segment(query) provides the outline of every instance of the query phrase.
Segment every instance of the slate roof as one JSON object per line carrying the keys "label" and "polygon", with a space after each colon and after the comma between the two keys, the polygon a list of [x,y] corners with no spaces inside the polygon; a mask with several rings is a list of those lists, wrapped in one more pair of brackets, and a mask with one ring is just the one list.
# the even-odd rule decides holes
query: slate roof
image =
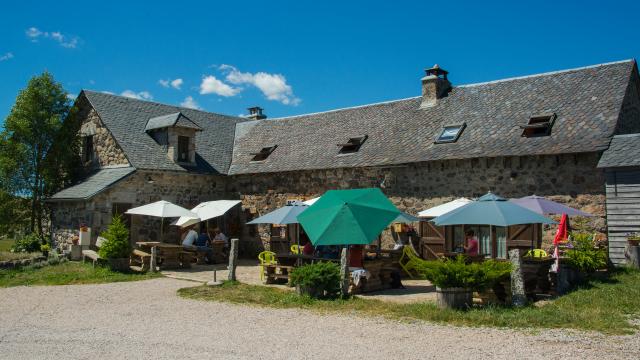
{"label": "slate roof", "polygon": [[176,113],[154,117],[149,119],[145,127],[145,131],[164,128],[169,127],[181,127],[193,129],[200,131],[203,129],[198,125],[185,116],[180,112]]}
{"label": "slate roof", "polygon": [[[377,166],[436,160],[502,156],[591,152],[605,150],[615,130],[622,102],[636,61],[629,60],[576,69],[463,86],[454,86],[451,92],[432,108],[420,109],[420,97],[312,114],[275,119],[258,120],[238,123],[229,174],[272,172],[345,167]],[[520,125],[526,124],[532,115],[551,112],[558,114],[549,136],[528,138],[522,136]],[[446,126],[465,122],[467,126],[455,143],[434,144],[434,140]],[[338,144],[346,142],[349,138],[368,134],[368,139],[357,153],[340,155]],[[251,162],[252,154],[272,145],[279,146],[265,161]]]}
{"label": "slate roof", "polygon": [[47,200],[59,201],[64,200],[79,200],[88,199],[100,193],[121,180],[133,173],[136,169],[132,167],[115,167],[111,168],[103,168],[92,174],[82,182],[67,188],[55,194]]}
{"label": "slate roof", "polygon": [[[105,93],[83,90],[81,94],[85,96],[98,113],[101,119],[125,153],[132,166],[136,168],[143,169],[182,171],[191,171],[201,173],[214,173],[227,174],[230,163],[236,124],[246,120],[245,118],[223,115],[196,110],[129,98]],[[144,131],[149,119],[177,113],[181,113],[203,129],[196,133],[196,165],[192,167],[182,166],[170,160],[162,146],[155,142],[151,136]]]}
{"label": "slate roof", "polygon": [[640,166],[640,134],[629,134],[625,135],[617,135],[612,138],[609,148],[604,152],[598,163],[598,168],[625,167]]}

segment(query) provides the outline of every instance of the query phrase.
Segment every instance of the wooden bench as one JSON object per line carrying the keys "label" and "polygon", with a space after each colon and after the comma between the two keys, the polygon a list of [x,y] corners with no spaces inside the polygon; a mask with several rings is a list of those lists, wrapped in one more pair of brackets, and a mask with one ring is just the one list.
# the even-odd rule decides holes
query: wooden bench
{"label": "wooden bench", "polygon": [[150,270],[151,260],[151,254],[135,248],[130,256],[130,264],[131,268],[138,271],[143,272]]}
{"label": "wooden bench", "polygon": [[95,250],[90,249],[82,250],[82,255],[83,263],[86,262],[87,258],[92,260],[93,265],[94,269],[96,264],[97,263],[103,260],[99,255],[97,251],[106,240],[105,238],[98,236],[95,245]]}

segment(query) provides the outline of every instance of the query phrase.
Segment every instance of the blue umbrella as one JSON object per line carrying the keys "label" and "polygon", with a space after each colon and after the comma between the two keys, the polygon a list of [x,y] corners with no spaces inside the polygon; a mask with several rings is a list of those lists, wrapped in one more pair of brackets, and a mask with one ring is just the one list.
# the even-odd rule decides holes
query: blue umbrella
{"label": "blue umbrella", "polygon": [[421,221],[421,219],[412,215],[403,212],[392,222],[397,223],[408,223],[417,222]]}
{"label": "blue umbrella", "polygon": [[594,215],[581,211],[539,196],[533,195],[517,199],[512,199],[510,201],[535,212],[544,215],[557,215],[566,214],[569,216],[573,216],[594,217]]}
{"label": "blue umbrella", "polygon": [[489,192],[477,200],[436,218],[432,220],[437,226],[450,225],[490,225],[506,227],[511,225],[540,223],[545,224],[556,224],[556,222],[550,219]]}
{"label": "blue umbrella", "polygon": [[257,218],[247,223],[248,224],[280,224],[278,225],[296,224],[298,223],[297,216],[306,210],[310,206],[298,204],[293,204],[282,207],[264,215]]}

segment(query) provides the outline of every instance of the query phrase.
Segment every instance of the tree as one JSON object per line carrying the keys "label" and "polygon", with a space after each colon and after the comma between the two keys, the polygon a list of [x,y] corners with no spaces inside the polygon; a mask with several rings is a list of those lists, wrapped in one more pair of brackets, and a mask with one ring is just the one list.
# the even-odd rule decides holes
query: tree
{"label": "tree", "polygon": [[50,73],[45,73],[31,78],[26,88],[21,90],[4,124],[4,128],[0,134],[0,187],[10,194],[28,198],[30,202],[30,230],[37,233],[42,239],[43,221],[45,208],[43,200],[64,186],[72,176],[78,151],[78,143],[77,134],[79,126],[74,118],[70,102],[61,84],[56,82]]}

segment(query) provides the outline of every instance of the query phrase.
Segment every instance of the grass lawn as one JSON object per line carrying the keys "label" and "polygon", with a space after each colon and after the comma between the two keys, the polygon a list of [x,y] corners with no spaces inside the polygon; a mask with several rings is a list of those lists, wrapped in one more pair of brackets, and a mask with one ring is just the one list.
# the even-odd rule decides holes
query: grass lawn
{"label": "grass lawn", "polygon": [[35,253],[11,253],[10,250],[11,246],[15,243],[14,239],[0,239],[0,261],[14,260],[23,259],[27,259],[32,258],[36,256],[41,255],[39,252]]}
{"label": "grass lawn", "polygon": [[94,270],[91,265],[77,262],[66,262],[58,265],[46,266],[39,269],[9,270],[0,270],[0,287],[24,286],[37,285],[58,285],[81,284],[88,284],[129,281],[144,280],[162,276],[157,273],[123,273],[115,272],[103,267],[96,267]]}
{"label": "grass lawn", "polygon": [[281,308],[299,308],[326,313],[353,313],[365,316],[381,316],[393,319],[408,320],[419,320],[465,326],[485,326],[515,328],[567,328],[598,331],[609,334],[628,334],[637,330],[627,319],[640,316],[640,271],[621,271],[606,281],[592,281],[587,286],[540,307],[531,306],[520,309],[505,307],[495,307],[475,308],[467,311],[441,310],[432,303],[406,304],[387,303],[377,300],[354,298],[346,300],[318,300],[299,296],[293,292],[270,287],[231,283],[226,283],[219,287],[202,286],[182,289],[178,291],[180,296],[194,299],[216,301]]}

